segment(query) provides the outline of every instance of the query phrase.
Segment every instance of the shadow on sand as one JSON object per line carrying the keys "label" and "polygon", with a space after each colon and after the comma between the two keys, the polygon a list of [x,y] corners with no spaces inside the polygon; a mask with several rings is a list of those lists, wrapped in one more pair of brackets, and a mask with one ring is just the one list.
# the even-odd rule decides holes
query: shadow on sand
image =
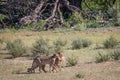
{"label": "shadow on sand", "polygon": [[16,73],[11,73],[14,74],[40,74],[40,72],[31,73],[27,72],[18,72]]}

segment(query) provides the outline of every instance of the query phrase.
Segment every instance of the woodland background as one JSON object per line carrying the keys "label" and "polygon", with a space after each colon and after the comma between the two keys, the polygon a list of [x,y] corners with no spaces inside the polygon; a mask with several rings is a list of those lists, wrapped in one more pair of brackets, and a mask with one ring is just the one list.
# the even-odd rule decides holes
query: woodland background
{"label": "woodland background", "polygon": [[36,30],[38,31],[51,29],[60,28],[74,28],[75,30],[79,30],[89,28],[95,28],[113,26],[119,26],[120,24],[120,1],[118,0],[0,0],[0,29],[6,29],[4,28],[15,29],[28,28],[32,30]]}

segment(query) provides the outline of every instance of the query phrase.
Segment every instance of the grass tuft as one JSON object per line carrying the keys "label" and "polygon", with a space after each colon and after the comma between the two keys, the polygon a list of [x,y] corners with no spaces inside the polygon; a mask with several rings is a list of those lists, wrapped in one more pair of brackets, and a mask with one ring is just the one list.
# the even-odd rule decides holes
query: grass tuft
{"label": "grass tuft", "polygon": [[96,56],[96,63],[99,63],[104,62],[110,60],[110,56],[107,54],[98,53],[98,56]]}
{"label": "grass tuft", "polygon": [[78,78],[84,78],[85,75],[81,72],[79,72],[74,75]]}
{"label": "grass tuft", "polygon": [[120,50],[116,50],[110,54],[111,58],[111,59],[116,60],[120,60]]}
{"label": "grass tuft", "polygon": [[73,55],[67,58],[67,66],[74,66],[78,64],[78,60],[76,59],[79,59],[75,56]]}

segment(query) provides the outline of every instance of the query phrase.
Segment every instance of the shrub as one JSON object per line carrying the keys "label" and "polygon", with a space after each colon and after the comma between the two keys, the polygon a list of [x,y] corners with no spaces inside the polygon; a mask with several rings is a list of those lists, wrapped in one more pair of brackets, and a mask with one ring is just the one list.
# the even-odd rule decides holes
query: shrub
{"label": "shrub", "polygon": [[71,17],[66,20],[66,24],[65,25],[69,28],[71,28],[71,30],[80,31],[86,28],[84,25],[85,24],[81,22],[85,22],[84,21],[83,17],[80,16],[83,15],[77,12],[74,13],[70,16]]}
{"label": "shrub", "polygon": [[117,22],[112,23],[115,25],[113,26],[120,26],[120,22],[117,21]]}
{"label": "shrub", "polygon": [[64,41],[60,39],[58,39],[53,43],[55,46],[55,50],[56,52],[60,52],[62,49],[62,47],[66,45],[67,41]]}
{"label": "shrub", "polygon": [[82,44],[82,40],[78,38],[79,39],[73,40],[73,41],[71,45],[72,45],[72,49],[79,49],[83,47]]}
{"label": "shrub", "polygon": [[81,72],[79,72],[74,75],[78,78],[84,78],[85,75]]}
{"label": "shrub", "polygon": [[77,60],[78,58],[73,55],[72,56],[67,58],[67,66],[73,66],[77,65],[78,61]]}
{"label": "shrub", "polygon": [[107,21],[113,22],[117,21],[118,17],[119,17],[117,13],[117,9],[112,8],[108,8],[108,10],[102,12],[103,16],[103,18]]}
{"label": "shrub", "polygon": [[72,27],[72,29],[74,29],[76,31],[81,31],[86,29],[86,28],[85,24],[87,23],[79,23]]}
{"label": "shrub", "polygon": [[91,41],[87,39],[83,39],[82,42],[83,47],[88,47],[93,43]]}
{"label": "shrub", "polygon": [[110,38],[105,41],[104,42],[103,44],[105,48],[113,48],[117,46],[118,45],[118,41],[112,36]]}
{"label": "shrub", "polygon": [[59,46],[65,46],[66,45],[66,41],[60,40],[62,39],[57,39],[54,43],[55,46],[61,45]]}
{"label": "shrub", "polygon": [[72,45],[72,49],[79,49],[85,47],[89,47],[92,43],[90,40],[86,39],[81,39],[77,38],[79,39],[73,40],[73,41],[71,45]]}
{"label": "shrub", "polygon": [[86,27],[89,28],[99,28],[100,26],[101,25],[96,22],[90,22],[86,24]]}
{"label": "shrub", "polygon": [[41,21],[34,23],[27,24],[25,27],[34,31],[41,31],[45,30],[46,21],[42,20]]}
{"label": "shrub", "polygon": [[95,50],[96,49],[100,49],[104,47],[101,47],[101,45],[97,43],[96,44]]}
{"label": "shrub", "polygon": [[96,63],[99,63],[104,62],[109,60],[110,58],[108,54],[104,54],[98,53],[98,56],[96,56]]}
{"label": "shrub", "polygon": [[112,55],[110,55],[113,60],[119,60],[120,58],[120,50],[115,50],[115,51],[110,54]]}
{"label": "shrub", "polygon": [[67,21],[71,23],[71,22],[80,23],[82,23],[80,22],[84,19],[81,17],[81,14],[77,12],[76,12],[74,13],[73,13],[69,19]]}
{"label": "shrub", "polygon": [[23,55],[24,54],[26,50],[21,40],[19,39],[17,39],[12,42],[8,41],[7,44],[7,48],[10,52],[11,55],[15,58],[15,57],[19,57]]}
{"label": "shrub", "polygon": [[50,46],[48,44],[48,40],[43,40],[45,39],[41,38],[37,40],[36,41],[34,45],[33,44],[33,49],[32,50],[33,56],[40,55],[48,55],[50,50]]}

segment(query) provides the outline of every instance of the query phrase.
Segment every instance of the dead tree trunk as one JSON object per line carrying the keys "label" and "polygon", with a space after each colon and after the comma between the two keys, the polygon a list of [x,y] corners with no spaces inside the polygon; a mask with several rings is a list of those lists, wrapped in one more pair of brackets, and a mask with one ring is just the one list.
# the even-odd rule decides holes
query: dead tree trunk
{"label": "dead tree trunk", "polygon": [[[41,20],[45,20],[47,23],[47,27],[45,27],[49,29],[51,27],[55,28],[55,27],[54,25],[58,23],[59,24],[64,24],[64,19],[67,17],[63,14],[67,13],[70,14],[74,12],[80,12],[82,8],[81,5],[82,0],[41,0],[37,7],[33,11],[29,16],[24,16],[22,19],[21,17],[20,24],[23,25],[29,24],[33,22],[37,22]],[[70,17],[69,15],[68,17]]]}

